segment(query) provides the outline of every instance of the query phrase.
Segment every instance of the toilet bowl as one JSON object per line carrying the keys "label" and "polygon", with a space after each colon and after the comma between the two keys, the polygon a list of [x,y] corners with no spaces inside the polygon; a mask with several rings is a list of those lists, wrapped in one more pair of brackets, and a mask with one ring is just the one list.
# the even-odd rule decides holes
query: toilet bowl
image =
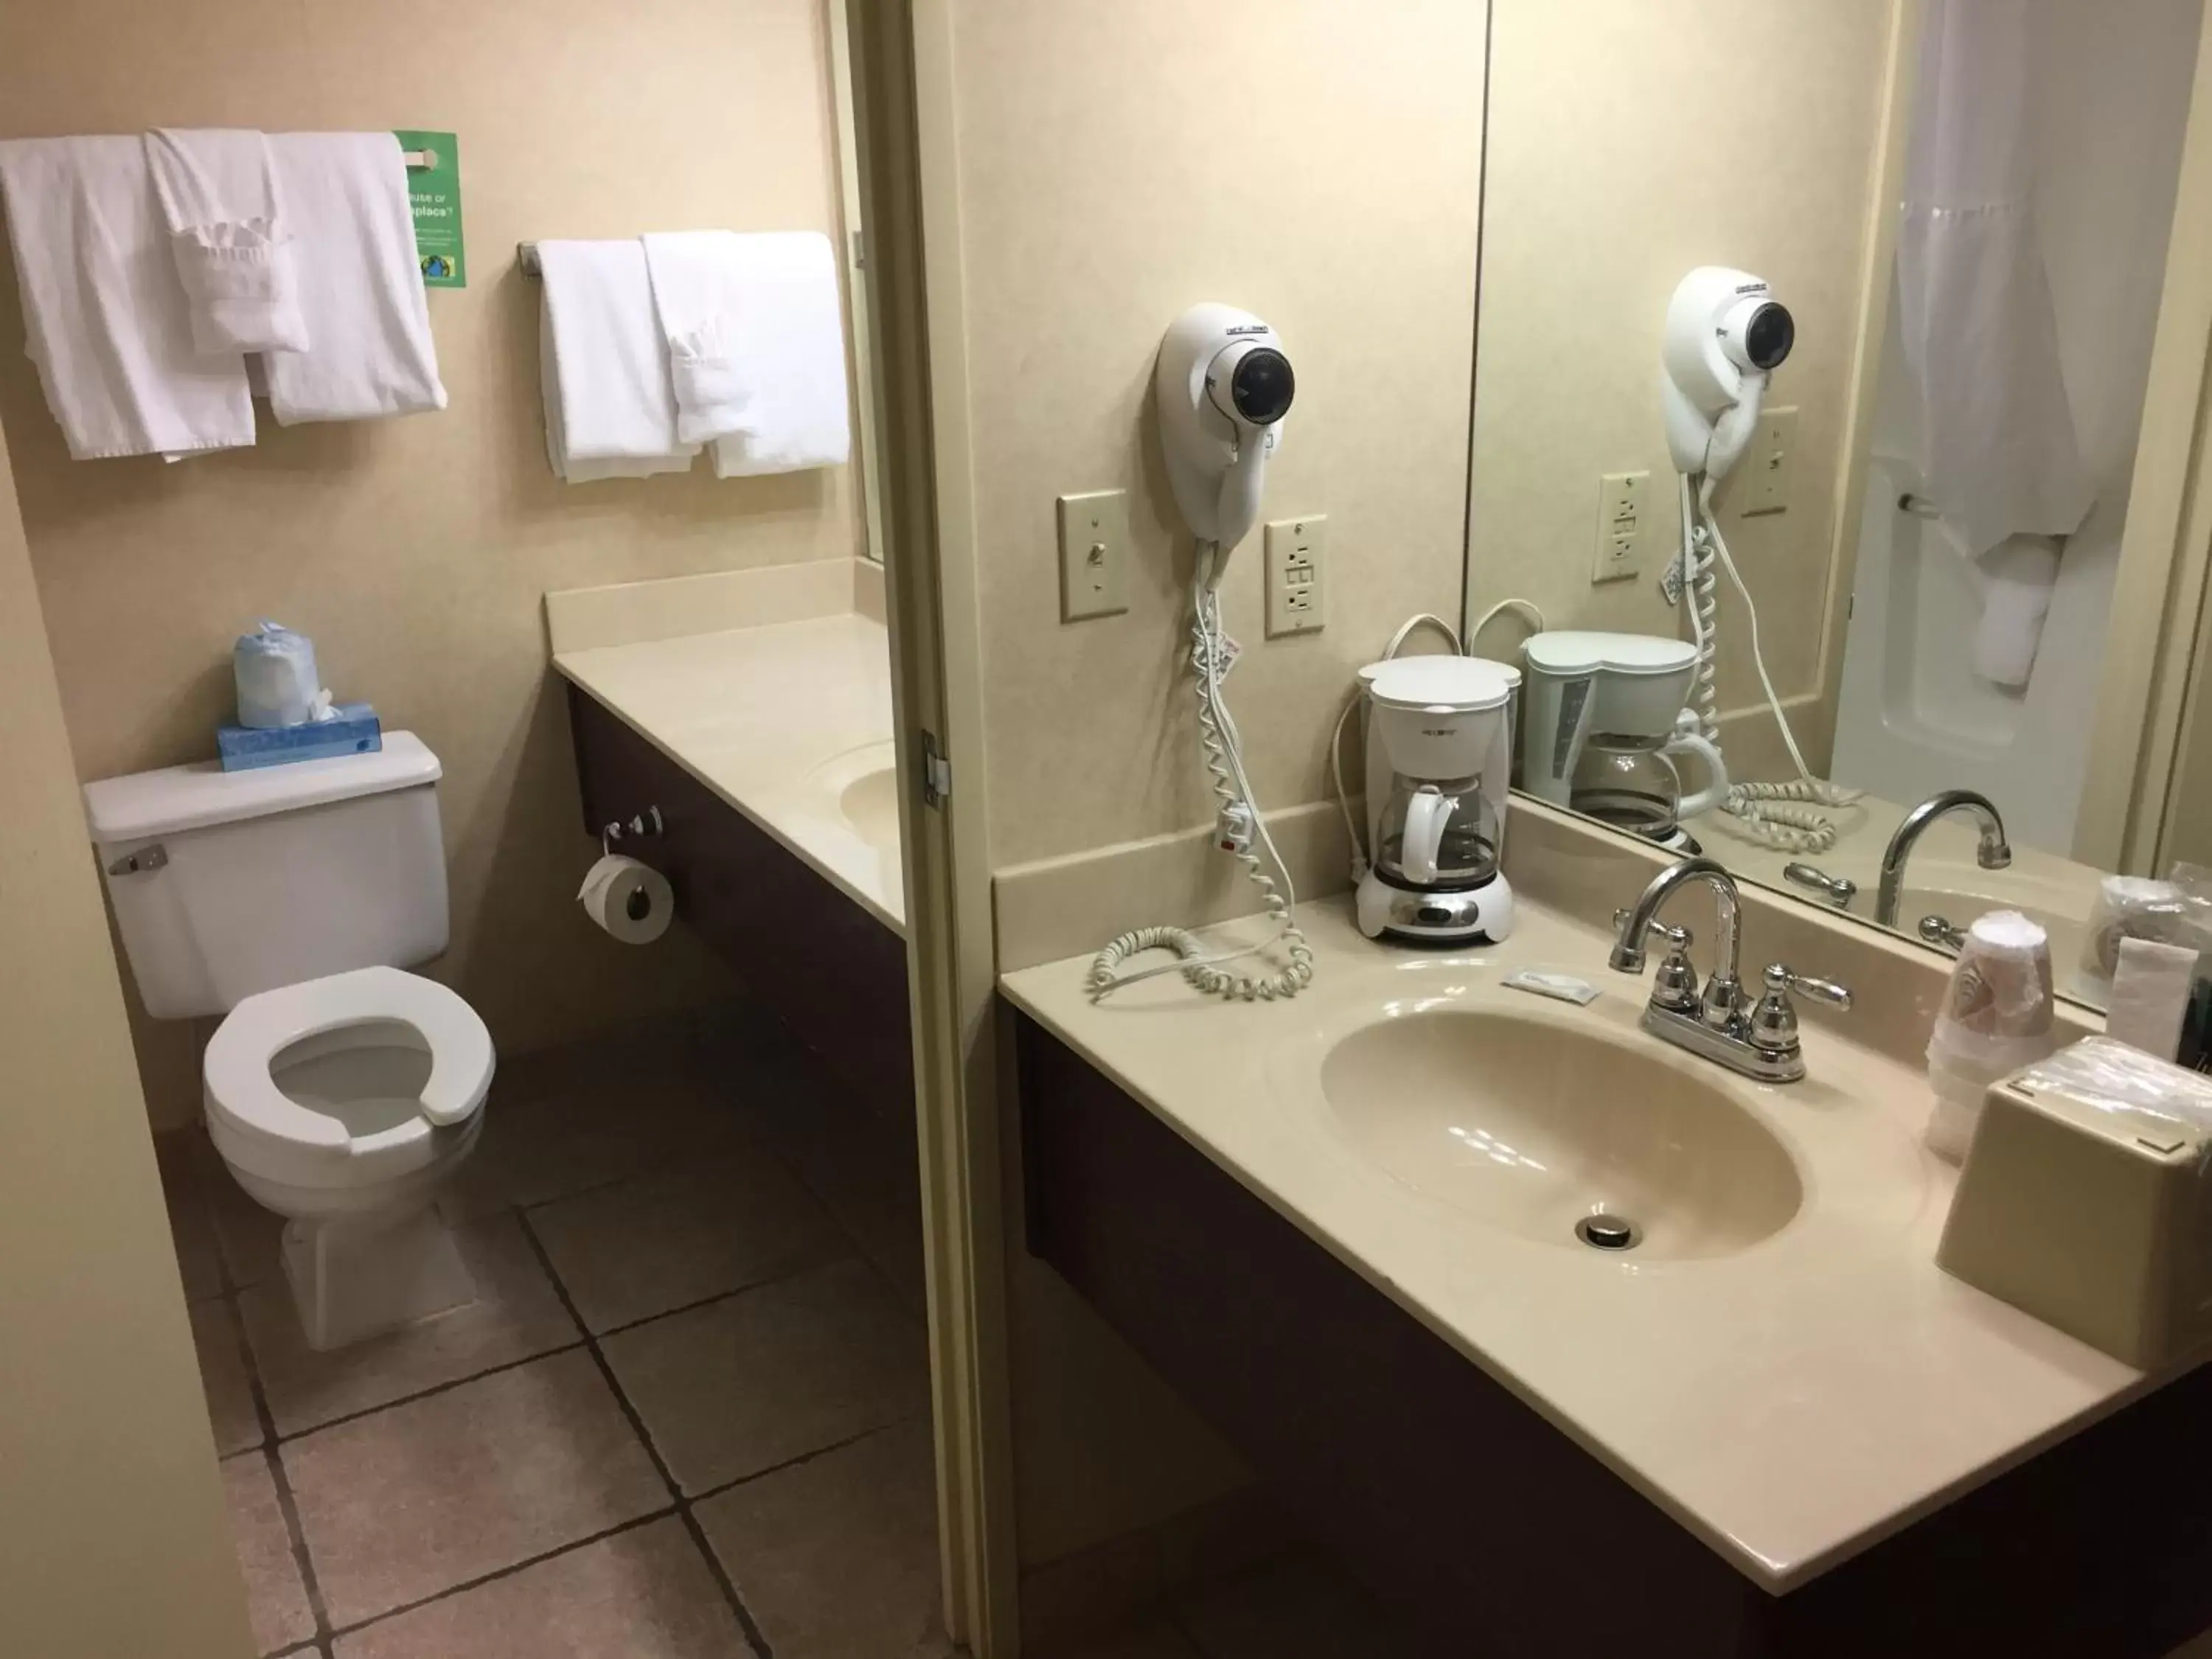
{"label": "toilet bowl", "polygon": [[473,1282],[432,1204],[475,1146],[495,1060],[485,1025],[462,998],[440,984],[390,966],[373,966],[282,986],[239,1000],[210,1041],[203,1066],[210,1138],[240,1184],[258,1203],[285,1218],[282,1259],[309,1346],[325,1351],[473,1300]]}

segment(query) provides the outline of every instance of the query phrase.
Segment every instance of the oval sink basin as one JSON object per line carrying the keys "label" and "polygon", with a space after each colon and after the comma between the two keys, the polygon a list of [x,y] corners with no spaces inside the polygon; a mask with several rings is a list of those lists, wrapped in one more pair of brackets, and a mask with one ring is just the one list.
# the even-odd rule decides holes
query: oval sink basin
{"label": "oval sink basin", "polygon": [[1775,1135],[1725,1091],[1657,1055],[1600,1033],[1486,1009],[1429,1009],[1361,1026],[1339,1039],[1322,1058],[1320,1084],[1328,1108],[1353,1146],[1398,1182],[1504,1230],[1563,1248],[1602,1253],[1576,1230],[1589,1217],[1611,1218],[1589,1230],[1600,1241],[1635,1240],[1621,1253],[1626,1260],[1712,1258],[1740,1252],[1778,1231],[1799,1212],[1806,1193],[1794,1159]]}
{"label": "oval sink basin", "polygon": [[901,848],[895,746],[887,740],[872,743],[845,752],[817,767],[810,775],[811,786],[847,829],[879,854],[896,860]]}
{"label": "oval sink basin", "polygon": [[896,850],[898,845],[899,823],[896,767],[889,762],[849,782],[840,793],[838,805],[841,814],[861,838],[881,849]]}

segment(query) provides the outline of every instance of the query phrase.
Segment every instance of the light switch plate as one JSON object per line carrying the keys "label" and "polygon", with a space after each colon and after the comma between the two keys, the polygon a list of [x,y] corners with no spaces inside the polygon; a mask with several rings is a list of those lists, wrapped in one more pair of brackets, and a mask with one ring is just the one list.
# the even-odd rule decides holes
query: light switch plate
{"label": "light switch plate", "polygon": [[1115,489],[1059,496],[1058,501],[1058,532],[1060,572],[1061,618],[1066,623],[1127,611],[1128,520],[1127,491]]}
{"label": "light switch plate", "polygon": [[1325,626],[1325,514],[1269,522],[1265,532],[1266,635],[1269,639],[1318,631]]}
{"label": "light switch plate", "polygon": [[1649,527],[1650,473],[1647,471],[1602,475],[1593,545],[1591,581],[1595,584],[1632,578],[1641,573]]}
{"label": "light switch plate", "polygon": [[1798,410],[1792,405],[1769,409],[1763,412],[1751,445],[1737,466],[1743,475],[1740,486],[1740,512],[1745,515],[1784,512],[1790,507],[1794,477],[1794,459],[1798,441]]}

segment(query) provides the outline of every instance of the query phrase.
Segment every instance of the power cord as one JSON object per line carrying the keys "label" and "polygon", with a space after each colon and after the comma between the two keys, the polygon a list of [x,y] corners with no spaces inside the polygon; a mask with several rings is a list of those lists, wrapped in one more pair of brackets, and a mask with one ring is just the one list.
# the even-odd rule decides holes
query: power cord
{"label": "power cord", "polygon": [[1692,705],[1702,734],[1718,747],[1717,675],[1717,580],[1713,570],[1717,562],[1743,601],[1748,623],[1753,659],[1765,697],[1800,777],[1782,783],[1732,782],[1721,805],[1722,827],[1757,844],[1791,852],[1817,854],[1831,848],[1840,833],[1835,822],[1816,807],[1849,807],[1862,793],[1814,777],[1802,755],[1763,659],[1755,604],[1733,560],[1711,505],[1716,480],[1707,474],[1698,489],[1694,510],[1688,477],[1677,478],[1683,531],[1683,592],[1698,661]]}
{"label": "power cord", "polygon": [[[1211,956],[1195,933],[1176,926],[1136,928],[1115,939],[1097,954],[1086,978],[1086,988],[1094,1002],[1124,987],[1170,972],[1180,972],[1197,990],[1230,1000],[1273,1000],[1293,996],[1312,981],[1313,951],[1295,921],[1295,885],[1255,799],[1244,767],[1240,734],[1220,690],[1229,647],[1221,619],[1218,585],[1224,562],[1217,544],[1202,539],[1198,544],[1192,592],[1192,661],[1197,681],[1198,722],[1202,751],[1223,822],[1237,813],[1249,831],[1232,841],[1231,849],[1262,895],[1267,913],[1278,927],[1278,939],[1290,956],[1290,965],[1271,975],[1255,976],[1226,972],[1225,964],[1262,953],[1268,943]],[[1118,972],[1131,957],[1155,950],[1170,950],[1180,960],[1129,972]],[[1280,877],[1279,886],[1255,848],[1256,842]]]}

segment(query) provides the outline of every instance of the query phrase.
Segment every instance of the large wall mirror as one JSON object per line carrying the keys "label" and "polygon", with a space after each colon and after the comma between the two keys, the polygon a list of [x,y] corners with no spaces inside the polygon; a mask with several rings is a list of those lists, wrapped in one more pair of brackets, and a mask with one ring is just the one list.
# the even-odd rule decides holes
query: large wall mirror
{"label": "large wall mirror", "polygon": [[2185,718],[2212,677],[2186,674],[2170,763],[2146,783],[2136,758],[2154,689],[2145,665],[2175,635],[2170,607],[2133,603],[2123,561],[2173,562],[2175,530],[2128,536],[2198,64],[2203,0],[1911,0],[1845,7],[1816,0],[1494,0],[1465,602],[1471,649],[1524,667],[1519,786],[1630,833],[1708,853],[1741,876],[1944,948],[1985,910],[2018,908],[2048,929],[2059,990],[2099,1002],[2120,931],[2212,944],[2212,880],[2186,793],[2212,794]]}

